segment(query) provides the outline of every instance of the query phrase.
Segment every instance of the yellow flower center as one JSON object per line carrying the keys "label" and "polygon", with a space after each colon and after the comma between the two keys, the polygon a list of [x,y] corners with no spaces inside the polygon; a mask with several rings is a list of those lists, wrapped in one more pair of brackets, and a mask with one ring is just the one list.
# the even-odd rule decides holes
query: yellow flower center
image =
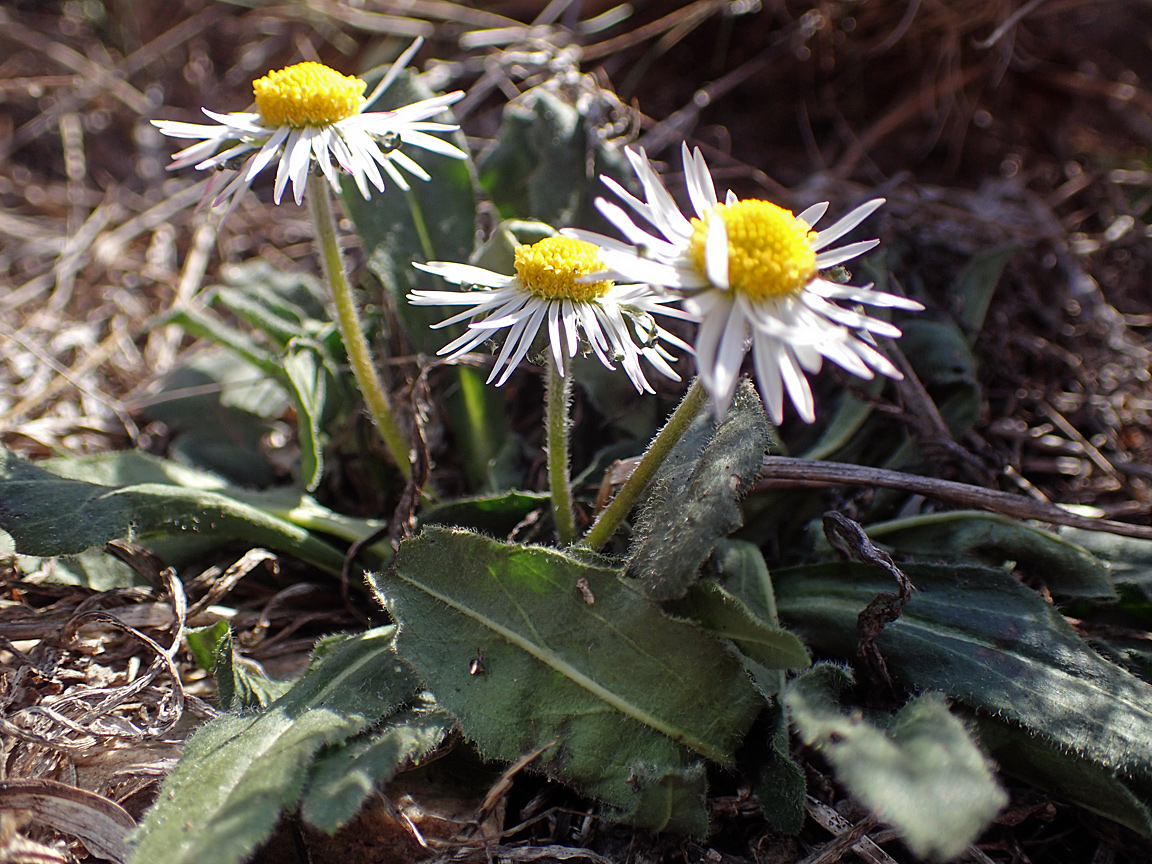
{"label": "yellow flower center", "polygon": [[705,248],[710,218],[723,219],[728,239],[728,277],[731,288],[757,301],[781,297],[797,292],[807,284],[817,272],[815,251],[811,247],[816,235],[805,222],[796,218],[792,212],[765,201],[751,199],[716,206],[702,219],[692,219],[693,231],[689,251],[699,272],[705,274]]}
{"label": "yellow flower center", "polygon": [[355,77],[345,76],[322,64],[314,62],[303,62],[272,72],[253,82],[256,107],[266,125],[300,127],[330,125],[360,112],[364,104],[365,82]]}
{"label": "yellow flower center", "polygon": [[610,280],[578,283],[577,278],[605,269],[598,253],[598,247],[591,243],[562,236],[553,236],[529,245],[518,246],[514,251],[516,272],[524,289],[539,297],[550,300],[590,301],[603,296],[613,284]]}

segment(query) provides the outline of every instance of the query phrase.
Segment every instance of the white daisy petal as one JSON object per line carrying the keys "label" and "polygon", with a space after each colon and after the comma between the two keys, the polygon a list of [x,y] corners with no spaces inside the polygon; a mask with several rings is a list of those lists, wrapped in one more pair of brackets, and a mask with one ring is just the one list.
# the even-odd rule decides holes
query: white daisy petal
{"label": "white daisy petal", "polygon": [[758,388],[765,406],[773,423],[777,425],[783,422],[783,387],[779,370],[780,364],[779,358],[783,350],[783,343],[759,332],[753,334],[753,362]]}
{"label": "white daisy petal", "polygon": [[798,365],[789,346],[784,345],[778,356],[780,363],[780,376],[792,402],[802,420],[806,423],[812,423],[815,419],[815,410],[813,396],[804,374]]}
{"label": "white daisy petal", "polygon": [[816,266],[820,269],[825,269],[856,257],[879,245],[879,240],[869,240],[850,244],[846,246],[816,254]]}
{"label": "white daisy petal", "polygon": [[818,232],[813,248],[817,251],[850,232],[886,202],[884,198],[877,198],[866,202],[853,210],[825,230]]}
{"label": "white daisy petal", "polygon": [[402,134],[403,143],[417,147],[444,156],[457,159],[466,159],[468,155],[449,142],[426,133],[414,130],[407,130]]}
{"label": "white daisy petal", "polygon": [[[404,146],[424,149],[453,158],[465,158],[466,153],[433,134],[457,130],[457,125],[429,120],[465,95],[459,91],[435,96],[386,112],[366,112],[367,103],[357,97],[357,81],[313,62],[282,69],[254,83],[257,111],[222,113],[201,109],[216,124],[200,124],[158,120],[153,123],[163,134],[176,138],[200,140],[174,155],[169,170],[193,166],[202,171],[217,168],[253,150],[256,155],[244,163],[243,179],[229,178],[221,193],[221,182],[210,183],[212,196],[206,200],[232,205],[262,171],[275,162],[274,200],[278,205],[290,183],[296,203],[302,203],[310,170],[317,166],[334,189],[339,189],[338,169],[351,174],[364,198],[369,195],[369,184],[382,192],[385,186],[381,167],[402,190],[410,188],[397,166],[425,181],[429,174],[406,153],[396,150],[384,153],[380,139],[387,133],[396,133]],[[411,49],[383,76],[382,88],[392,81],[411,54]],[[261,88],[270,79],[281,82],[271,89]]]}
{"label": "white daisy petal", "polygon": [[426,264],[413,263],[416,268],[442,277],[447,281],[457,284],[480,285],[495,288],[502,288],[514,283],[514,277],[502,275],[476,266],[451,262],[434,261]]}
{"label": "white daisy petal", "polygon": [[280,156],[274,186],[274,202],[278,205],[281,200],[283,192],[290,177],[290,163],[292,154],[299,150],[300,139],[303,133],[303,129],[293,128],[288,136]]}
{"label": "white daisy petal", "polygon": [[823,216],[827,211],[829,206],[829,202],[822,202],[813,205],[807,208],[795,217],[804,222],[810,227],[814,226]]}
{"label": "white daisy petal", "polygon": [[809,290],[825,298],[845,300],[885,308],[896,308],[919,312],[925,308],[922,304],[912,299],[888,293],[870,290],[870,286],[861,287],[839,284],[816,278],[809,286]]}
{"label": "white daisy petal", "polygon": [[722,290],[729,290],[729,251],[727,230],[722,218],[714,218],[709,220],[704,252],[704,260],[705,274],[711,284]]}
{"label": "white daisy petal", "polygon": [[694,156],[689,150],[686,142],[682,142],[682,160],[689,196],[698,217],[702,219],[717,203],[714,185],[698,148]]}
{"label": "white daisy petal", "polygon": [[422,180],[428,181],[431,177],[424,168],[417,163],[401,150],[397,150],[388,155],[393,161],[413,175]]}

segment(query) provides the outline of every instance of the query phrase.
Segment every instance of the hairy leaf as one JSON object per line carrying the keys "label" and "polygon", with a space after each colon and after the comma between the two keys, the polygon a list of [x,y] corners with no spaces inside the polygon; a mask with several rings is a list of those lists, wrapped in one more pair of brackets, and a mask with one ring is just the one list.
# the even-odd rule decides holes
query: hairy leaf
{"label": "hairy leaf", "polygon": [[999,764],[1002,770],[1127,827],[1146,837],[1152,837],[1152,816],[1148,784],[1139,784],[1139,792],[1133,788],[1136,784],[1093,762],[1062,751],[1015,724],[987,716],[977,716],[976,725],[982,745]]}
{"label": "hairy leaf", "polygon": [[870,525],[866,528],[869,537],[902,553],[951,561],[976,557],[995,567],[1009,560],[1025,565],[1030,576],[1040,577],[1055,595],[1068,598],[1117,599],[1108,565],[1071,540],[1001,515],[974,511],[948,511]]}
{"label": "hairy leaf", "polygon": [[691,587],[684,599],[667,604],[666,608],[674,614],[691,619],[717,638],[730,640],[738,653],[767,669],[783,670],[807,668],[811,662],[808,653],[800,639],[794,634],[761,618],[743,601],[713,580],[702,580]]}
{"label": "hairy leaf", "polygon": [[[1002,570],[971,566],[909,565],[903,568],[917,589],[897,620],[886,626],[876,643],[893,676],[915,690],[939,690],[977,710],[1016,723],[1058,749],[1078,755],[1120,774],[1152,778],[1152,686],[1094,652],[1050,604]],[[846,658],[856,655],[856,616],[880,592],[890,588],[886,577],[863,565],[844,563],[793,568],[773,573],[782,620],[824,654]]]}
{"label": "hairy leaf", "polygon": [[804,742],[816,745],[834,766],[837,778],[881,819],[897,828],[918,856],[939,860],[956,858],[988,825],[1008,799],[993,778],[990,765],[972,741],[962,723],[950,713],[940,694],[927,694],[911,700],[882,729],[866,721],[856,712],[844,712],[838,704],[840,690],[852,681],[846,670],[824,663],[790,682],[783,699]]}
{"label": "hairy leaf", "polygon": [[234,864],[246,858],[271,832],[282,811],[295,809],[318,753],[362,732],[415,698],[419,685],[391,650],[395,627],[387,627],[344,639],[329,641],[305,675],[264,713],[224,714],[199,729],[186,745],[181,763],[163,784],[157,801],[142,824],[131,864]]}
{"label": "hairy leaf", "polygon": [[635,183],[633,173],[619,148],[607,145],[594,128],[606,106],[585,98],[575,103],[562,92],[550,87],[535,87],[504,108],[498,141],[477,160],[480,180],[505,219],[534,219],[557,226],[570,225],[605,231],[610,228],[593,206],[594,199],[605,192],[599,176],[608,175],[628,185]]}
{"label": "hairy leaf", "polygon": [[[207,533],[216,544],[232,538],[287,552],[336,574],[344,563],[342,553],[291,522],[227,493],[217,477],[217,488],[206,488],[198,481],[209,476],[144,457],[135,458],[53,461],[49,470],[0,449],[0,528],[12,536],[17,553],[44,556],[72,555],[115,539],[147,537],[154,534]],[[128,476],[126,485],[100,484],[121,469]],[[191,477],[198,486],[173,485],[165,479]],[[90,467],[96,483],[60,475],[86,476]],[[150,476],[145,482],[132,482],[134,471]]]}
{"label": "hairy leaf", "polygon": [[312,492],[320,482],[324,464],[322,441],[322,421],[325,410],[328,385],[328,374],[322,356],[315,346],[304,340],[293,340],[288,347],[282,361],[288,387],[296,407],[297,419],[297,434],[300,451],[300,482],[308,490]]}
{"label": "hairy leaf", "polygon": [[510,761],[543,746],[534,766],[609,804],[614,816],[651,829],[704,831],[702,756],[727,765],[758,709],[759,700],[738,663],[721,646],[692,625],[669,618],[621,579],[618,571],[590,564],[553,549],[504,545],[475,534],[431,527],[401,545],[393,571],[374,580],[382,601],[401,625],[396,651],[415,666],[443,706],[458,717],[464,731],[488,757]]}
{"label": "hairy leaf", "polygon": [[758,393],[747,379],[740,383],[726,418],[710,435],[704,418],[680,440],[646,491],[648,503],[637,522],[628,567],[629,573],[639,579],[649,597],[659,600],[681,599],[695,580],[700,567],[711,554],[718,540],[743,524],[737,502],[759,472],[764,453],[770,442],[769,428]]}
{"label": "hairy leaf", "polygon": [[430,703],[420,703],[395,714],[381,727],[320,755],[314,763],[300,812],[308,823],[332,834],[349,821],[377,786],[388,782],[405,764],[417,762],[441,742],[454,723],[453,718]]}

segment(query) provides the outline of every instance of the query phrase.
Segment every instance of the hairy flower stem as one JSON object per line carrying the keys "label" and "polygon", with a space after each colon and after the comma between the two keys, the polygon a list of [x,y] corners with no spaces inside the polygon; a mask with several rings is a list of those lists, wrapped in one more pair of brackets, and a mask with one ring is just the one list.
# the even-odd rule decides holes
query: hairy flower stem
{"label": "hairy flower stem", "polygon": [[549,479],[553,516],[561,544],[566,546],[572,543],[576,537],[572,493],[569,474],[569,423],[568,412],[571,395],[571,378],[560,373],[550,352],[547,366],[546,399],[546,440]]}
{"label": "hairy flower stem", "polygon": [[596,550],[602,547],[611,537],[632,508],[636,500],[707,402],[707,394],[698,377],[693,382],[681,402],[665,425],[655,437],[632,473],[616,495],[602,511],[580,545]]}
{"label": "hairy flower stem", "polygon": [[409,443],[396,419],[387,393],[377,371],[357,310],[338,244],[337,229],[328,183],[322,175],[312,174],[308,179],[306,195],[319,246],[323,272],[335,304],[337,322],[355,379],[372,419],[393,459],[406,480],[411,478],[411,452]]}

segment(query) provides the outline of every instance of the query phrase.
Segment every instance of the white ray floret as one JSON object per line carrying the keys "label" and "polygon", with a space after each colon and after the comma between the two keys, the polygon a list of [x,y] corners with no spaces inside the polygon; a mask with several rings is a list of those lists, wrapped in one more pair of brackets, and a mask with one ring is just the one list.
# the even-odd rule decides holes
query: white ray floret
{"label": "white ray floret", "polygon": [[497,336],[499,330],[507,331],[487,382],[502,386],[531,349],[541,328],[546,326],[548,349],[559,373],[566,376],[571,360],[583,344],[610,370],[619,362],[638,392],[653,392],[639,361],[643,359],[666,378],[681,380],[669,363],[675,360],[665,344],[691,352],[691,347],[656,323],[655,314],[691,321],[689,313],[670,305],[681,298],[652,290],[647,284],[624,284],[584,278],[605,269],[596,245],[558,235],[516,249],[516,275],[501,274],[470,265],[450,262],[431,262],[414,266],[453,283],[476,290],[452,291],[414,290],[406,298],[415,305],[468,307],[433,326],[437,328],[468,321],[468,329],[437,352],[451,360],[458,358]]}
{"label": "white ray floret", "polygon": [[822,231],[812,229],[828,210],[828,203],[813,204],[798,215],[765,201],[738,198],[730,191],[721,204],[701,151],[682,146],[682,160],[693,216],[682,213],[643,151],[625,150],[645,194],[641,201],[610,178],[602,178],[608,187],[651,227],[641,227],[622,206],[597,198],[597,209],[622,234],[626,242],[571,228],[565,234],[600,245],[607,275],[671,290],[684,298],[683,308],[701,321],[694,346],[698,371],[718,415],[724,416],[731,401],[745,355],[751,349],[753,370],[765,405],[774,422],[782,422],[785,393],[805,423],[815,420],[815,404],[806,374],[819,372],[824,358],[867,380],[877,372],[896,379],[902,374],[873,343],[872,336],[897,337],[901,332],[892,324],[840,303],[921,311],[921,303],[897,295],[829,281],[821,272],[873,249],[880,241],[868,240],[829,249],[883,204],[883,199],[868,200]]}
{"label": "white ray floret", "polygon": [[275,71],[254,82],[255,111],[222,114],[202,109],[216,124],[199,124],[161,120],[151,121],[168,137],[200,140],[173,155],[169,171],[191,166],[199,170],[215,169],[219,172],[208,184],[203,203],[228,204],[228,213],[261,172],[275,163],[274,200],[279,204],[288,185],[297,204],[302,203],[309,172],[319,169],[338,192],[340,170],[352,176],[363,197],[370,196],[370,186],[381,192],[385,189],[385,176],[402,189],[410,188],[403,171],[422,180],[430,179],[426,171],[400,148],[412,146],[453,158],[465,158],[464,152],[433,134],[457,130],[458,126],[429,120],[465,95],[458,91],[421,100],[390,111],[371,112],[366,110],[402,70],[421,44],[420,38],[392,65],[368,100],[364,98],[365,82],[310,61]]}

